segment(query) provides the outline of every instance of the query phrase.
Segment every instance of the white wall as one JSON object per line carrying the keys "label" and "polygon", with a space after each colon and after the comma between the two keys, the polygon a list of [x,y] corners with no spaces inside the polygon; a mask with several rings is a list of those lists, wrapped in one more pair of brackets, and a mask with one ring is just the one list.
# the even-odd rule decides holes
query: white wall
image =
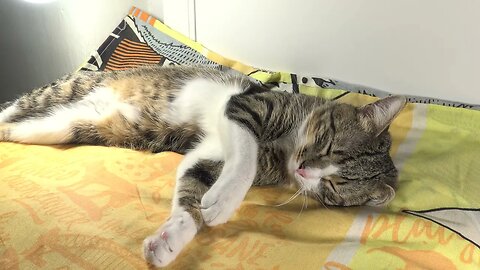
{"label": "white wall", "polygon": [[163,22],[171,28],[196,41],[196,37],[195,26],[196,26],[195,11],[196,0],[164,0],[162,4],[163,14]]}
{"label": "white wall", "polygon": [[130,6],[135,5],[162,19],[173,28],[199,41],[209,48],[228,57],[261,67],[314,75],[322,75],[362,84],[399,93],[428,96],[480,104],[477,79],[480,75],[480,1],[474,0],[396,0],[261,0],[100,0],[52,0],[44,4],[34,4],[21,0],[0,0],[0,27],[2,35],[0,39],[0,102],[32,88],[45,84],[78,67],[128,12]]}
{"label": "white wall", "polygon": [[472,0],[395,0],[262,0],[196,0],[196,39],[209,48],[224,55],[259,67],[307,74],[328,76],[350,82],[358,83],[398,93],[435,97],[480,104],[479,82],[480,76],[480,1]]}
{"label": "white wall", "polygon": [[159,18],[163,18],[162,0],[156,0],[60,0],[0,0],[0,27],[1,31],[0,48],[0,102],[11,99],[21,93],[52,81],[64,74],[71,72],[81,65],[91,53],[97,48],[128,13],[130,7],[134,5],[150,12]]}

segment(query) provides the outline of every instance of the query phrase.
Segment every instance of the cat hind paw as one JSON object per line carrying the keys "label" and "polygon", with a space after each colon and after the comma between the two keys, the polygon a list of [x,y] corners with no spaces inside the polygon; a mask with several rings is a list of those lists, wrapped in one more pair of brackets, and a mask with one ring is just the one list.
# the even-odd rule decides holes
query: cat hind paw
{"label": "cat hind paw", "polygon": [[183,212],[182,214],[173,216],[154,234],[146,238],[143,242],[143,254],[146,261],[157,267],[164,267],[168,265],[178,256],[181,251],[193,238],[197,232],[197,228],[193,219],[187,212]]}

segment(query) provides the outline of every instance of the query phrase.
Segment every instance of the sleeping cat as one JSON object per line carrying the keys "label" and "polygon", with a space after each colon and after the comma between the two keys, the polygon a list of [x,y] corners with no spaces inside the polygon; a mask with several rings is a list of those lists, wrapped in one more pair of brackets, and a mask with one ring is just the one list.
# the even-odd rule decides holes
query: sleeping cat
{"label": "sleeping cat", "polygon": [[163,67],[151,66],[116,72],[80,72],[65,77],[47,86],[33,91],[6,105],[0,113],[0,140],[32,144],[89,144],[124,147],[155,152],[172,151],[187,154],[177,170],[175,193],[173,197],[171,217],[154,234],[144,239],[143,248],[145,260],[157,266],[167,266],[204,225],[213,226],[227,222],[241,203],[252,184],[263,185],[295,183],[299,191],[327,205],[345,206],[358,205],[384,205],[394,197],[397,172],[389,155],[391,141],[387,127],[406,104],[404,97],[392,96],[359,108],[324,100],[317,97],[268,90],[252,82],[246,77],[201,67]]}

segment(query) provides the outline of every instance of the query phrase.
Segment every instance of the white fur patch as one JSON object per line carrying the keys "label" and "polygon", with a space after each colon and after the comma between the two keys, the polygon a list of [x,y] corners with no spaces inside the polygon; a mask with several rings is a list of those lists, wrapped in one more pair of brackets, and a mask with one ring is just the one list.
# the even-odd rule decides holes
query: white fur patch
{"label": "white fur patch", "polygon": [[114,92],[112,89],[105,87],[101,87],[95,89],[81,100],[73,104],[67,109],[71,110],[72,117],[81,120],[100,121],[111,116],[117,112],[123,115],[128,121],[134,122],[138,119],[139,111],[135,106],[121,101],[119,97]]}
{"label": "white fur patch", "polygon": [[[232,144],[240,144],[240,141],[232,137],[233,142],[228,143],[229,138],[225,138],[229,125],[232,122],[226,118],[224,114],[226,104],[231,96],[243,90],[238,86],[230,86],[205,79],[196,79],[187,83],[180,91],[178,95],[171,105],[165,120],[168,122],[177,124],[197,122],[206,135],[201,141],[192,151],[187,154],[177,170],[177,180],[184,175],[185,171],[192,167],[199,159],[226,160],[227,150],[232,147]],[[175,212],[178,205],[176,198],[178,185],[175,190],[172,207]],[[230,135],[235,136],[233,131]],[[241,155],[241,151],[237,154]]]}
{"label": "white fur patch", "polygon": [[[297,136],[295,136],[295,149],[297,149],[293,151],[293,153],[297,152],[301,148],[299,147],[304,147],[307,143],[306,131],[308,120],[308,116],[302,123],[299,128],[297,132]],[[294,159],[294,154],[291,154],[291,155],[288,161],[287,166],[288,172],[293,176],[294,176],[296,169],[300,167],[300,163]]]}
{"label": "white fur patch", "polygon": [[237,86],[230,86],[205,79],[196,79],[189,82],[183,87],[178,95],[171,105],[169,113],[166,117],[168,122],[173,123],[180,124],[184,123],[197,122],[204,131],[208,134],[218,134],[219,121],[219,117],[223,116],[225,106],[231,96],[240,92],[242,89]]}
{"label": "white fur patch", "polygon": [[303,121],[298,130],[296,138],[296,145],[301,146],[305,146],[307,143],[306,137],[307,138],[306,134],[306,130],[308,121],[308,116],[307,119]]}
{"label": "white fur patch", "polygon": [[102,87],[95,89],[78,102],[65,106],[55,107],[46,117],[28,120],[21,122],[13,126],[10,135],[11,140],[24,143],[45,144],[54,144],[65,143],[69,141],[71,134],[71,127],[77,121],[87,121],[95,123],[103,120],[118,112],[123,115],[126,119],[133,122],[137,119],[139,114],[138,109],[132,105],[122,102],[116,94],[109,88]]}
{"label": "white fur patch", "polygon": [[222,115],[220,123],[221,138],[222,146],[224,150],[225,162],[220,175],[216,182],[207,192],[203,197],[201,201],[202,209],[202,215],[206,224],[212,226],[222,224],[228,221],[235,211],[240,205],[252,184],[256,174],[257,168],[257,163],[258,145],[252,134],[224,116]]}
{"label": "white fur patch", "polygon": [[179,211],[173,213],[169,220],[168,220],[159,228],[155,234],[146,238],[143,243],[143,248],[144,258],[151,263],[158,267],[162,267],[167,265],[174,260],[185,246],[193,239],[197,232],[197,227],[191,215],[182,209],[178,209]]}
{"label": "white fur patch", "polygon": [[323,169],[315,168],[305,168],[305,173],[306,173],[305,177],[300,176],[299,174],[295,173],[295,178],[300,182],[302,186],[308,190],[312,191],[316,191],[320,182],[323,177],[331,175],[337,172],[339,168],[333,165],[330,165]]}
{"label": "white fur patch", "polygon": [[317,179],[334,174],[335,173],[338,171],[338,167],[337,167],[333,165],[330,165],[325,168],[321,169],[317,168],[307,168],[305,169],[306,175],[306,179]]}
{"label": "white fur patch", "polygon": [[306,179],[296,175],[296,178],[297,180],[305,190],[312,191],[317,191],[321,180],[319,179]]}
{"label": "white fur patch", "polygon": [[14,115],[18,110],[17,105],[16,107],[16,102],[14,103],[0,112],[0,123],[8,121],[10,117]]}

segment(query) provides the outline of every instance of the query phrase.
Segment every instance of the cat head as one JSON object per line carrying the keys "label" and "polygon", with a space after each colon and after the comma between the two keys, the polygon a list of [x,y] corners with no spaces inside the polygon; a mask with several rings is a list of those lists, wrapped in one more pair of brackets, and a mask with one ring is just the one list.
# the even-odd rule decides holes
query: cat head
{"label": "cat head", "polygon": [[391,201],[395,195],[396,182],[398,173],[389,154],[391,140],[388,128],[390,124],[406,104],[405,97],[391,96],[359,108],[346,104],[331,103],[326,106],[320,106],[311,113],[306,119],[299,130],[295,151],[289,162],[289,166],[301,188],[305,189],[309,195],[327,205],[347,206],[360,205],[370,205],[374,206],[383,205]]}

